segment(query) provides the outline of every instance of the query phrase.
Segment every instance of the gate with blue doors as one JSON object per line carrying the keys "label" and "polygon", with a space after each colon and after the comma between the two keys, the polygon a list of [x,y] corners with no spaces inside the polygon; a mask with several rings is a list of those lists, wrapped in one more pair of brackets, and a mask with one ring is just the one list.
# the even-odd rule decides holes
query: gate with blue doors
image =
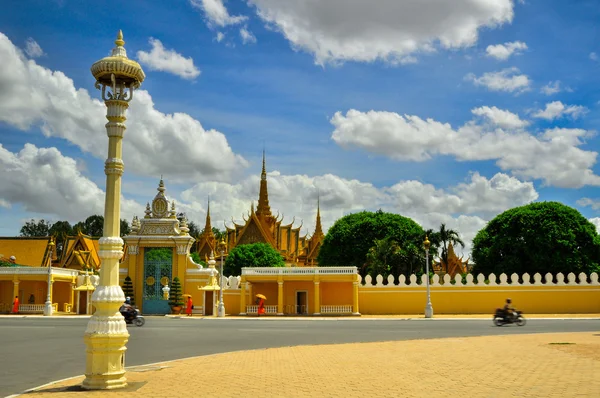
{"label": "gate with blue doors", "polygon": [[164,299],[162,289],[167,285],[171,285],[172,275],[172,248],[146,248],[144,255],[144,276],[143,305],[142,310],[144,314],[167,314],[171,312],[168,303],[168,299]]}

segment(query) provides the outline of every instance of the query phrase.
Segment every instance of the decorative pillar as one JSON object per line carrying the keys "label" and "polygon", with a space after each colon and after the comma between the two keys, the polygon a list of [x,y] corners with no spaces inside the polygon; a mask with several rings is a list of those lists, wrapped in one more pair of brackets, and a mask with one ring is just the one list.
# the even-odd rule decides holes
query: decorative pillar
{"label": "decorative pillar", "polygon": [[359,283],[360,282],[357,281],[353,282],[353,315],[360,315],[359,310],[359,300],[358,293]]}
{"label": "decorative pillar", "polygon": [[314,285],[314,311],[313,315],[320,315],[320,282],[315,280]]}
{"label": "decorative pillar", "polygon": [[247,315],[246,310],[246,281],[244,277],[242,276],[240,284],[240,314],[238,315]]}
{"label": "decorative pillar", "polygon": [[71,310],[70,312],[72,313],[75,307],[75,293],[76,283],[72,282],[74,283],[71,283],[71,289],[70,304]]}
{"label": "decorative pillar", "polygon": [[15,275],[15,279],[13,279],[13,293],[11,298],[11,302],[15,300],[13,299],[18,296],[19,296],[19,286],[20,282],[16,276]]}
{"label": "decorative pillar", "polygon": [[107,108],[108,157],[105,163],[106,189],[103,236],[99,242],[99,256],[101,260],[100,281],[92,296],[92,302],[96,309],[89,321],[84,336],[86,347],[86,370],[82,388],[90,390],[116,389],[127,386],[125,375],[125,356],[126,346],[129,336],[123,316],[119,312],[119,308],[124,301],[124,295],[119,282],[119,261],[123,255],[123,241],[120,237],[120,210],[121,178],[124,168],[122,157],[122,139],[125,131],[126,111],[135,91],[145,79],[145,74],[138,63],[127,58],[122,32],[119,31],[115,45],[110,56],[103,58],[92,65],[91,72],[96,80],[95,87],[101,90],[103,99]]}
{"label": "decorative pillar", "polygon": [[283,286],[284,282],[282,281],[278,281],[278,298],[277,311],[277,315],[283,315]]}

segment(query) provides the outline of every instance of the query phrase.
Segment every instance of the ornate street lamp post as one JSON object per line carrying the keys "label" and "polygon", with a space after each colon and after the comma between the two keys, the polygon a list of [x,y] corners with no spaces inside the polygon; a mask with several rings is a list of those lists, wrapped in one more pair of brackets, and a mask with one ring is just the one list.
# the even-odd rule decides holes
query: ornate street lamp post
{"label": "ornate street lamp post", "polygon": [[425,318],[432,318],[433,314],[433,310],[430,295],[430,288],[429,265],[429,254],[430,242],[427,235],[423,244],[426,254],[426,281],[427,301],[425,309]]}
{"label": "ornate street lamp post", "polygon": [[52,269],[52,260],[53,250],[55,246],[54,240],[52,237],[48,245],[49,247],[49,258],[48,267],[47,290],[47,295],[43,314],[46,316],[53,316],[52,300],[51,296],[52,292],[52,284],[53,284],[51,275]]}
{"label": "ornate street lamp post", "polygon": [[124,167],[122,156],[122,139],[125,131],[126,111],[135,91],[145,79],[145,75],[140,65],[136,62],[127,58],[122,32],[120,30],[111,55],[92,64],[91,71],[96,80],[95,87],[100,90],[107,109],[108,158],[105,162],[106,190],[103,236],[99,242],[99,256],[101,260],[100,281],[92,296],[92,304],[96,309],[89,321],[84,336],[86,347],[86,372],[82,387],[90,390],[122,388],[126,386],[124,356],[129,335],[123,316],[119,312],[119,308],[124,301],[124,294],[119,284],[119,261],[123,255],[123,241],[120,237],[120,209],[121,177]]}
{"label": "ornate street lamp post", "polygon": [[220,296],[218,308],[218,317],[224,317],[225,315],[225,308],[223,298],[223,288],[224,290],[223,281],[223,257],[226,246],[225,242],[222,238],[219,244],[220,256],[221,256],[220,261],[220,284],[219,282],[220,290]]}

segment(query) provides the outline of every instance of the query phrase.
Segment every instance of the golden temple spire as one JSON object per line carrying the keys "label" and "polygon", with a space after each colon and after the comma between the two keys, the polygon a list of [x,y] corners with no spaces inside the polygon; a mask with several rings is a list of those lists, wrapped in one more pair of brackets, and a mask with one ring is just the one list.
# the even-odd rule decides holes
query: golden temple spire
{"label": "golden temple spire", "polygon": [[315,231],[313,235],[314,236],[320,237],[324,236],[322,229],[320,213],[320,195],[318,196],[317,207],[317,211],[316,222]]}
{"label": "golden temple spire", "polygon": [[206,217],[206,221],[204,230],[204,234],[205,234],[209,235],[212,234],[212,230],[210,214],[210,195],[208,198],[207,214]]}
{"label": "golden temple spire", "polygon": [[268,199],[267,178],[266,169],[265,150],[263,149],[262,169],[261,174],[260,186],[259,197],[256,213],[257,215],[268,216],[272,216],[271,212]]}

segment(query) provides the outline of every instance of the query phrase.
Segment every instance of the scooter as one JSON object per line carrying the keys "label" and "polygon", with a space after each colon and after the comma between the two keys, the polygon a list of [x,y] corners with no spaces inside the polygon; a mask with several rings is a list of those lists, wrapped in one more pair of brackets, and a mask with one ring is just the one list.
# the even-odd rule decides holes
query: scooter
{"label": "scooter", "polygon": [[143,326],[145,324],[145,320],[138,309],[136,308],[132,318],[129,319],[125,318],[126,325],[127,324],[134,324],[139,327]]}
{"label": "scooter", "polygon": [[493,317],[493,321],[496,326],[502,326],[506,324],[515,324],[518,326],[523,326],[526,324],[526,320],[523,316],[523,312],[518,310],[513,311],[511,315],[506,315],[504,309],[498,308],[495,313]]}

